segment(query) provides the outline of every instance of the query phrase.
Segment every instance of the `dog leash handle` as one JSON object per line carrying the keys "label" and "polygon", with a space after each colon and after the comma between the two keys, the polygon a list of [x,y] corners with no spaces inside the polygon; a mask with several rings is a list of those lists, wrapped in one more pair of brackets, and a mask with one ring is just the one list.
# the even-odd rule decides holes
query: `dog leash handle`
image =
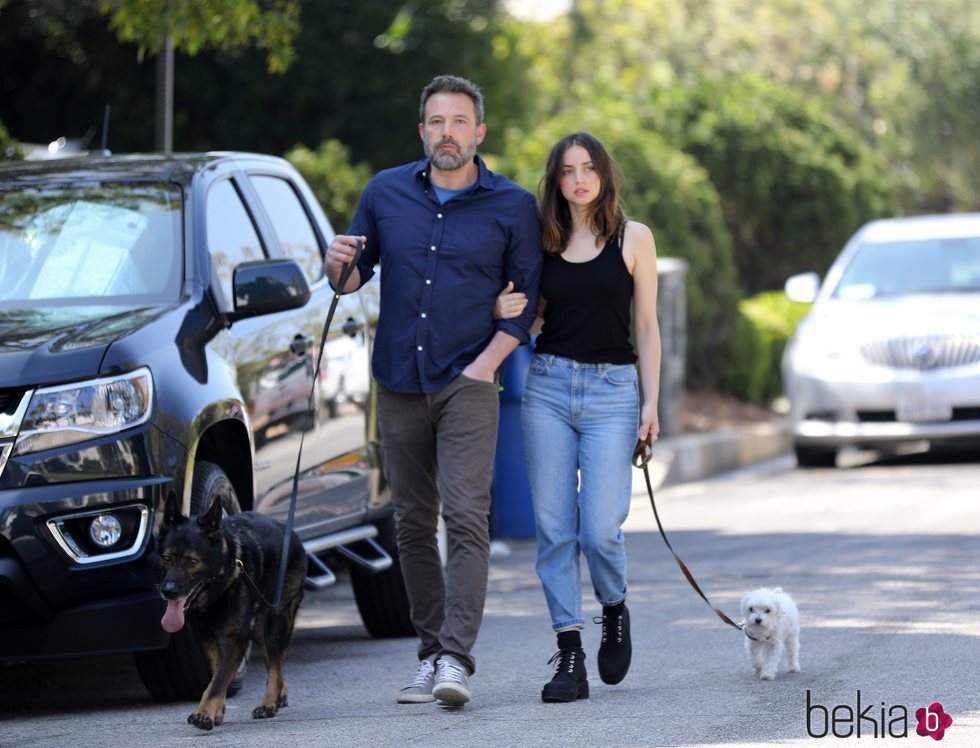
{"label": "dog leash handle", "polygon": [[709,600],[686,565],[674,550],[663,528],[656,505],[651,480],[649,474],[648,464],[652,456],[652,445],[649,437],[638,440],[633,455],[633,465],[643,471],[645,481],[652,509],[662,538],[688,582],[702,599],[708,604],[722,621],[740,631],[744,631],[744,624],[737,624]]}

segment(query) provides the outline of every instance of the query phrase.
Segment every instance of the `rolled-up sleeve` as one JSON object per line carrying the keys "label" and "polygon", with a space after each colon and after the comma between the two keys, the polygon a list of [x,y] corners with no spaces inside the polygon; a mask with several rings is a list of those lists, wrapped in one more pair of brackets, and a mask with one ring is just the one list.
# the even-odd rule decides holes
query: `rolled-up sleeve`
{"label": "rolled-up sleeve", "polygon": [[530,339],[530,329],[536,317],[539,294],[539,285],[543,262],[543,252],[541,238],[541,228],[536,202],[533,196],[527,192],[515,212],[515,219],[510,232],[510,239],[505,255],[506,280],[514,282],[514,289],[526,294],[528,303],[520,317],[496,321],[496,330],[505,332],[526,344]]}
{"label": "rolled-up sleeve", "polygon": [[364,249],[357,263],[357,268],[360,275],[361,287],[375,275],[374,267],[379,263],[380,251],[377,228],[373,210],[374,190],[374,179],[368,183],[363,191],[348,232],[350,236],[366,236]]}

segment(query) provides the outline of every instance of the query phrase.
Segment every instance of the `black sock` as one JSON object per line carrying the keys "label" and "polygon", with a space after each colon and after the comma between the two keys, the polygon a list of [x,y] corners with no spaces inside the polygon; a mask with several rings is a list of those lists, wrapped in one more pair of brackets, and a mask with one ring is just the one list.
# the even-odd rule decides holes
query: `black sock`
{"label": "black sock", "polygon": [[577,629],[572,630],[562,631],[557,634],[558,645],[559,649],[582,649],[581,632]]}
{"label": "black sock", "polygon": [[625,600],[614,605],[604,606],[603,611],[606,616],[610,618],[614,618],[622,614],[625,604]]}

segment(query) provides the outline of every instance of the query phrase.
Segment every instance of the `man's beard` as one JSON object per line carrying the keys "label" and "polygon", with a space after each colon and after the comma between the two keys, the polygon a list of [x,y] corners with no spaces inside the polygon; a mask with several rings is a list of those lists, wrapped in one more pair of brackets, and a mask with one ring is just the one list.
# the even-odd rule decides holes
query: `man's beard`
{"label": "man's beard", "polygon": [[[439,142],[434,148],[429,142],[424,142],[424,151],[432,166],[441,171],[453,171],[463,168],[473,160],[477,149],[475,144],[465,148],[460,146],[454,141],[444,141]],[[459,150],[455,152],[438,150],[440,146],[448,143],[455,145]]]}

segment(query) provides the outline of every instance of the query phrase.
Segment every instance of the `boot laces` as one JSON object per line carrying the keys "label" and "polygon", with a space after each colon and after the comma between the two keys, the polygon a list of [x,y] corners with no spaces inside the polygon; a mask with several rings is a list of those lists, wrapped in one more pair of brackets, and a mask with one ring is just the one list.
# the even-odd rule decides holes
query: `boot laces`
{"label": "boot laces", "polygon": [[[605,644],[612,628],[611,623],[605,612],[601,617],[597,616],[593,618],[593,623],[602,625],[602,637],[601,642]],[[623,616],[621,614],[616,617],[616,643],[619,644],[623,642]]]}
{"label": "boot laces", "polygon": [[564,670],[570,674],[573,673],[577,654],[577,650],[573,649],[560,649],[552,655],[547,664],[556,663],[556,672],[560,672]]}

